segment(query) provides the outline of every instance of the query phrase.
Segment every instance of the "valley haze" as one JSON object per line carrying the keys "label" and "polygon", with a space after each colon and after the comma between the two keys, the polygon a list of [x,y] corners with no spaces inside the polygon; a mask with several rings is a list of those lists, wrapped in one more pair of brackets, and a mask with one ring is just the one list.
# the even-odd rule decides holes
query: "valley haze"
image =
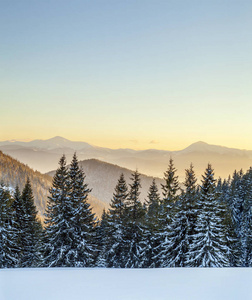
{"label": "valley haze", "polygon": [[182,183],[184,179],[184,170],[189,167],[190,163],[194,165],[197,178],[200,179],[208,163],[211,163],[215,171],[216,177],[226,178],[233,173],[235,169],[239,170],[242,169],[247,170],[252,164],[252,150],[243,150],[208,144],[204,142],[197,142],[190,145],[184,149],[176,151],[149,149],[144,150],[122,149],[113,149],[102,147],[98,147],[85,142],[78,142],[69,140],[58,136],[45,140],[35,140],[27,142],[13,140],[0,142],[0,150],[32,168],[41,172],[46,173],[56,169],[58,165],[59,158],[64,154],[69,162],[76,150],[79,161],[90,159],[96,159],[123,167],[132,170],[138,169],[139,172],[147,175],[162,178],[171,157],[173,158],[179,179]]}

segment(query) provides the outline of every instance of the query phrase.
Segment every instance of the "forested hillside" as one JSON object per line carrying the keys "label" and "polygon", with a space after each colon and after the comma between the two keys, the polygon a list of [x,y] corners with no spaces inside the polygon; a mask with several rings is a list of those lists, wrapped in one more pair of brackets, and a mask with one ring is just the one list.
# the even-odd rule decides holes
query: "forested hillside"
{"label": "forested hillside", "polygon": [[[125,177],[126,182],[130,182],[130,178],[132,175],[133,171],[116,165],[95,159],[89,159],[78,162],[82,169],[84,170],[89,187],[92,188],[91,194],[95,197],[99,199],[104,203],[108,205],[111,201],[114,189],[114,188],[121,173],[123,173]],[[145,174],[141,174],[141,190],[140,199],[142,203],[147,199],[148,191],[150,185],[154,177],[143,175]],[[159,187],[164,183],[163,179],[155,177],[156,182]],[[55,171],[47,173],[47,174],[53,177],[55,173]],[[165,170],[166,165],[164,165]]]}
{"label": "forested hillside", "polygon": [[[42,174],[39,172],[32,169],[28,166],[22,163],[8,155],[5,154],[0,151],[0,181],[3,181],[5,185],[9,185],[13,189],[18,185],[21,191],[24,187],[27,179],[29,177],[31,184],[35,200],[35,204],[37,208],[39,215],[43,220],[43,216],[47,203],[47,198],[49,194],[49,189],[52,183],[52,177],[46,174]],[[108,206],[92,195],[89,195],[89,201],[95,213],[99,216],[101,216],[103,209]]]}
{"label": "forested hillside", "polygon": [[21,190],[24,188],[27,178],[30,179],[34,195],[35,201],[36,206],[40,215],[43,214],[46,207],[46,202],[48,194],[48,191],[51,185],[52,179],[50,176],[42,174],[39,172],[32,169],[28,166],[9,156],[4,154],[0,150],[0,179],[7,185],[8,185],[14,189],[18,185]]}
{"label": "forested hillside", "polygon": [[125,268],[207,267],[252,267],[252,170],[235,172],[228,180],[216,180],[212,166],[208,164],[200,182],[198,184],[192,163],[185,172],[184,190],[180,189],[176,168],[171,158],[168,167],[164,174],[164,183],[159,187],[154,178],[150,184],[146,201],[143,204],[140,200],[141,191],[141,174],[134,170],[127,184],[124,174],[120,174],[111,197],[110,208],[102,214],[102,219],[98,223],[89,202],[90,187],[75,154],[69,166],[64,155],[60,158],[59,166],[54,175],[46,210],[44,228],[37,226],[31,187],[28,181],[21,195],[17,188],[13,196],[4,187],[0,186],[0,242],[0,262],[2,257],[0,268],[19,267],[92,267]]}

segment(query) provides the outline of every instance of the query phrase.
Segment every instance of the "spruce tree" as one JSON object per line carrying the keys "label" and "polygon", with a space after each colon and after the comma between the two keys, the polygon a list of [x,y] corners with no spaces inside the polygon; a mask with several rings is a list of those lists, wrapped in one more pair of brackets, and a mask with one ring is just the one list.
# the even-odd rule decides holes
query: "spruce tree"
{"label": "spruce tree", "polygon": [[244,192],[242,201],[241,224],[240,238],[241,248],[241,252],[242,266],[246,267],[250,266],[250,260],[252,249],[252,231],[251,233],[252,225],[252,168],[250,168],[243,176],[243,181],[242,179],[243,187],[242,185],[243,189]]}
{"label": "spruce tree", "polygon": [[163,204],[166,210],[166,211],[170,212],[178,199],[178,191],[180,190],[179,185],[178,176],[176,176],[176,168],[174,167],[174,163],[172,158],[170,158],[168,168],[166,172],[164,174],[164,182],[166,182],[160,186],[162,186],[163,194]]}
{"label": "spruce tree", "polygon": [[232,246],[237,251],[234,253],[239,253],[240,258],[239,260],[235,259],[235,265],[246,267],[249,266],[250,255],[251,251],[251,212],[252,200],[251,202],[252,192],[252,173],[251,168],[245,175],[242,170],[238,172],[236,170],[234,173],[230,185],[227,198],[228,200],[228,205],[231,212],[231,216],[232,222],[234,226],[235,235],[237,238],[237,242]]}
{"label": "spruce tree", "polygon": [[139,199],[140,191],[139,191],[141,186],[140,181],[140,175],[137,170],[132,174],[130,187],[128,197],[126,202],[125,217],[124,215],[125,221],[125,234],[124,238],[125,244],[123,260],[124,267],[129,268],[137,268],[141,266],[142,262],[142,225],[144,213],[143,205],[141,203]]}
{"label": "spruce tree", "polygon": [[[24,214],[22,218],[23,226],[21,234],[22,236],[22,243],[20,261],[20,267],[35,267],[39,262],[39,255],[38,251],[42,228],[40,223],[37,218],[37,211],[34,202],[34,198],[32,189],[31,184],[29,178],[27,180],[21,196],[21,200],[23,204],[23,207],[20,207],[20,211],[24,210]],[[18,193],[16,190],[16,197],[19,197]]]}
{"label": "spruce tree", "polygon": [[15,242],[16,238],[16,234],[15,230],[12,225],[11,197],[9,192],[2,183],[0,186],[0,268],[10,268],[16,266],[18,261],[16,244]]}
{"label": "spruce tree", "polygon": [[41,265],[45,267],[57,267],[72,266],[72,265],[68,258],[68,253],[71,249],[71,237],[73,229],[69,220],[70,205],[69,200],[69,190],[70,190],[68,170],[66,166],[66,159],[63,154],[59,162],[59,168],[57,169],[53,179],[52,187],[49,192],[52,195],[48,197],[47,207],[45,215],[45,232],[43,250],[43,260]]}
{"label": "spruce tree", "polygon": [[160,218],[159,216],[160,228],[159,237],[160,241],[160,245],[158,245],[156,250],[158,254],[156,258],[157,260],[157,264],[163,267],[170,267],[170,261],[171,249],[173,245],[171,243],[172,234],[174,230],[173,225],[179,197],[178,193],[180,189],[179,187],[178,176],[176,176],[176,169],[174,165],[172,157],[169,162],[168,168],[164,175],[164,184],[161,185],[163,192],[163,198],[161,202],[160,209]]}
{"label": "spruce tree", "polygon": [[74,230],[74,233],[72,247],[72,261],[74,261],[74,266],[79,267],[85,267],[94,265],[94,259],[96,255],[97,247],[95,236],[95,230],[96,220],[89,203],[87,202],[88,194],[92,191],[88,187],[87,183],[84,182],[86,177],[83,171],[79,166],[79,165],[76,153],[75,153],[72,160],[69,171],[69,183],[70,185],[69,200],[72,205],[71,225]]}
{"label": "spruce tree", "polygon": [[153,179],[152,183],[149,189],[146,204],[147,210],[144,223],[143,232],[143,252],[142,259],[143,261],[142,266],[148,268],[155,268],[159,266],[156,258],[158,254],[157,250],[160,243],[160,234],[159,236],[160,228],[160,222],[159,218],[160,214],[160,195],[158,191],[158,188],[156,184],[155,179]]}
{"label": "spruce tree", "polygon": [[85,177],[83,171],[79,168],[76,155],[74,155],[72,162],[70,166],[70,171],[66,166],[66,160],[64,154],[59,161],[59,167],[56,172],[53,179],[53,185],[50,191],[51,196],[48,199],[48,203],[46,211],[46,224],[44,241],[42,266],[57,267],[85,267],[93,265],[95,253],[93,242],[94,232],[94,216],[87,201],[87,197],[90,190],[84,182]]}
{"label": "spruce tree", "polygon": [[225,227],[221,215],[221,207],[217,197],[216,188],[213,169],[209,163],[208,166],[203,177],[198,205],[198,212],[195,229],[196,233],[192,243],[189,248],[190,254],[187,261],[187,265],[195,267],[223,267],[229,265],[228,256],[228,251],[225,238]]}
{"label": "spruce tree", "polygon": [[171,225],[171,230],[169,238],[170,244],[170,248],[168,252],[167,260],[167,264],[172,267],[185,267],[189,253],[189,247],[192,242],[195,233],[196,211],[196,179],[192,163],[189,169],[186,169],[186,175],[184,184],[186,189],[181,195],[178,204],[176,213],[174,219],[173,223]]}
{"label": "spruce tree", "polygon": [[25,246],[26,238],[26,230],[25,232],[26,224],[26,213],[25,208],[19,187],[17,186],[16,186],[13,198],[12,206],[13,214],[13,225],[15,229],[16,233],[16,238],[15,240],[17,251],[18,260],[15,266],[18,267],[22,267],[22,264]]}
{"label": "spruce tree", "polygon": [[109,235],[108,215],[104,208],[101,219],[98,223],[96,231],[96,236],[98,251],[96,259],[96,266],[99,267],[108,267],[107,256],[107,250],[110,246],[108,241],[109,241],[110,236]]}
{"label": "spruce tree", "polygon": [[105,258],[107,267],[114,267],[119,268],[124,267],[125,257],[124,259],[125,253],[125,243],[124,239],[125,235],[125,216],[126,202],[128,195],[128,190],[126,182],[123,174],[121,174],[115,189],[108,213],[107,220],[107,225],[105,247],[106,251]]}

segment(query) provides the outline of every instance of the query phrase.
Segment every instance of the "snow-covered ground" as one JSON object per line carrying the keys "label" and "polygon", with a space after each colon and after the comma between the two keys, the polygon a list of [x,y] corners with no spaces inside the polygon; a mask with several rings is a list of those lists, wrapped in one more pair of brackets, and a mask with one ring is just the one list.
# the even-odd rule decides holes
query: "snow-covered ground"
{"label": "snow-covered ground", "polygon": [[212,299],[210,300],[226,299],[230,300],[245,299],[252,299],[252,268],[245,269],[241,268],[205,269],[201,268],[197,269],[186,268],[182,269],[103,269],[81,269],[53,268],[51,269],[10,269],[0,270],[0,299],[3,300],[59,300],[73,300],[77,299],[94,300],[146,300],[150,299],[155,300],[164,300],[168,299],[175,300],[184,299],[203,300]]}

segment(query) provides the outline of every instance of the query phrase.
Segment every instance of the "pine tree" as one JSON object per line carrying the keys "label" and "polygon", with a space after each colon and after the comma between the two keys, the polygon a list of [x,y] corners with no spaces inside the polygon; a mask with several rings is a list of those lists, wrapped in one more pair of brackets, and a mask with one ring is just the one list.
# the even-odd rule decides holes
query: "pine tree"
{"label": "pine tree", "polygon": [[129,194],[126,202],[125,217],[124,215],[125,221],[125,234],[124,238],[125,244],[123,262],[124,267],[129,268],[137,268],[141,266],[142,260],[142,223],[144,214],[144,210],[142,205],[139,199],[140,191],[139,191],[141,186],[140,181],[140,175],[137,170],[132,174]]}
{"label": "pine tree", "polygon": [[145,218],[143,236],[143,253],[142,257],[143,261],[142,266],[149,268],[154,268],[158,267],[158,264],[156,258],[158,254],[157,251],[158,247],[160,244],[160,234],[159,236],[160,228],[159,216],[160,210],[160,197],[156,183],[154,178],[149,189],[148,196],[148,200],[146,201],[147,211]]}
{"label": "pine tree", "polygon": [[209,163],[208,166],[203,177],[200,196],[198,203],[198,212],[195,229],[196,233],[194,237],[193,242],[190,246],[190,254],[188,258],[187,265],[195,267],[221,267],[228,266],[228,251],[225,238],[225,227],[221,215],[221,207],[217,198],[215,181],[213,169]]}
{"label": "pine tree", "polygon": [[[34,202],[33,192],[29,178],[27,180],[21,196],[21,203],[23,203],[23,207],[20,207],[20,213],[23,209],[24,214],[22,217],[23,225],[21,234],[22,238],[22,243],[20,261],[20,267],[33,267],[38,265],[39,259],[39,255],[38,251],[42,228],[40,223],[37,218],[37,211]],[[16,197],[19,197],[18,193],[16,190]]]}
{"label": "pine tree", "polygon": [[245,175],[242,170],[238,172],[235,171],[233,175],[228,193],[227,192],[228,205],[231,212],[231,218],[234,228],[235,233],[234,234],[238,241],[233,245],[234,253],[236,253],[236,258],[239,252],[240,259],[233,259],[233,264],[245,267],[249,266],[250,257],[251,253],[251,225],[252,187],[252,173],[251,168]]}
{"label": "pine tree", "polygon": [[12,224],[11,197],[9,191],[5,189],[3,184],[1,184],[0,189],[0,268],[8,268],[15,267],[18,261],[16,244],[15,243],[16,237],[14,227],[13,229]]}
{"label": "pine tree", "polygon": [[167,171],[164,174],[164,178],[165,184],[162,184],[163,196],[163,204],[166,210],[170,212],[178,199],[178,191],[180,190],[179,185],[178,176],[175,175],[177,170],[174,166],[173,160],[171,157],[170,159]]}
{"label": "pine tree", "polygon": [[13,227],[15,228],[16,236],[15,241],[17,252],[17,254],[18,260],[15,266],[18,267],[22,267],[23,255],[24,250],[25,248],[26,234],[25,230],[26,220],[26,213],[22,197],[18,186],[16,186],[13,198],[12,206],[13,214]]}
{"label": "pine tree", "polygon": [[240,234],[241,250],[242,266],[246,267],[250,266],[250,260],[252,249],[252,231],[251,233],[252,225],[252,168],[250,168],[244,175],[242,179],[243,186],[243,191],[242,208],[240,225],[241,229]]}
{"label": "pine tree", "polygon": [[98,224],[97,226],[96,235],[97,244],[98,248],[98,252],[96,260],[96,266],[99,267],[108,267],[108,263],[106,259],[107,257],[107,250],[110,247],[108,241],[110,237],[109,233],[108,216],[108,215],[104,208],[103,213],[101,219]]}
{"label": "pine tree", "polygon": [[169,238],[170,244],[170,248],[168,252],[167,264],[172,267],[185,267],[189,253],[189,247],[193,241],[193,237],[195,234],[196,208],[196,179],[192,163],[189,169],[186,169],[186,175],[184,184],[186,189],[184,193],[181,194],[174,220],[171,226],[171,230]]}
{"label": "pine tree", "polygon": [[53,179],[53,185],[50,191],[51,196],[49,198],[46,213],[46,224],[44,241],[42,266],[57,267],[82,267],[91,266],[95,255],[95,251],[93,243],[94,231],[94,217],[87,201],[87,196],[90,191],[84,181],[85,177],[83,171],[79,168],[76,155],[74,155],[69,171],[66,165],[66,160],[64,154],[59,162],[59,166]]}
{"label": "pine tree", "polygon": [[75,235],[73,239],[72,250],[72,260],[75,261],[74,266],[81,267],[85,267],[89,266],[94,265],[94,257],[96,256],[97,246],[95,238],[95,230],[96,220],[89,203],[87,201],[88,194],[92,191],[85,182],[85,175],[83,171],[79,166],[77,156],[75,152],[70,166],[69,175],[69,181],[70,187],[69,200],[72,205],[72,210],[73,208],[71,219],[72,226],[74,230]]}
{"label": "pine tree", "polygon": [[179,197],[178,193],[180,189],[179,187],[178,176],[176,176],[176,169],[174,166],[173,159],[170,159],[167,171],[164,174],[164,181],[165,183],[161,185],[163,192],[163,200],[161,201],[160,210],[159,223],[160,221],[160,230],[159,235],[160,245],[158,245],[156,250],[158,254],[156,258],[157,260],[157,264],[163,267],[170,267],[170,261],[171,249],[173,246],[171,243],[172,233],[174,229],[172,226],[174,222],[174,219],[177,208],[176,206],[178,201]]}
{"label": "pine tree", "polygon": [[125,233],[125,216],[126,202],[128,195],[128,190],[126,182],[123,174],[121,174],[117,184],[115,188],[115,192],[114,192],[107,218],[107,226],[105,246],[106,248],[106,265],[109,267],[114,267],[119,268],[124,267],[125,257],[124,259],[125,253],[125,243],[124,239]]}

